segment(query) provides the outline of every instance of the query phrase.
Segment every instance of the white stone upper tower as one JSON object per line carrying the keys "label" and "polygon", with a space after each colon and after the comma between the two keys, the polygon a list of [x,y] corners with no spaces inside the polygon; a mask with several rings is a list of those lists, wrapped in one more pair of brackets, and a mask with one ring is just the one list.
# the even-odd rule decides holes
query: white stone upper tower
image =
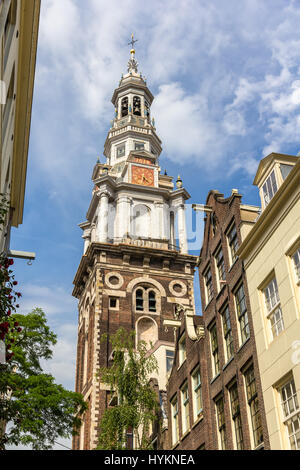
{"label": "white stone upper tower", "polygon": [[[94,185],[92,200],[87,215],[87,221],[80,225],[84,232],[85,252],[91,242],[110,243],[114,244],[123,243],[179,251],[184,254],[188,253],[185,213],[185,202],[190,196],[182,186],[182,182],[179,177],[174,191],[173,178],[162,174],[159,164],[159,157],[162,151],[161,142],[156,133],[155,122],[151,115],[151,106],[154,98],[147,86],[146,80],[138,70],[138,64],[135,58],[135,51],[132,47],[127,74],[122,75],[118,88],[114,91],[112,102],[115,108],[115,115],[104,146],[105,164],[98,162],[94,169],[92,177]],[[132,36],[132,46],[135,42]]]}

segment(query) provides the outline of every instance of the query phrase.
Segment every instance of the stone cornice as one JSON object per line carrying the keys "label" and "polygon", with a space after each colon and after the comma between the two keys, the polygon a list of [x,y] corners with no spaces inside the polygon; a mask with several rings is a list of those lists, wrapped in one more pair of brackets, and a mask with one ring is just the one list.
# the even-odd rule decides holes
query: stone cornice
{"label": "stone cornice", "polygon": [[78,298],[80,295],[80,286],[83,282],[83,279],[87,272],[88,267],[93,267],[94,263],[98,261],[98,256],[102,251],[123,255],[138,255],[151,257],[172,259],[179,263],[187,263],[191,264],[192,268],[196,266],[197,260],[196,256],[185,254],[178,252],[169,250],[165,250],[157,248],[141,247],[135,245],[102,243],[92,242],[88,248],[86,254],[82,256],[78,269],[73,282],[75,286],[73,290],[73,296]]}

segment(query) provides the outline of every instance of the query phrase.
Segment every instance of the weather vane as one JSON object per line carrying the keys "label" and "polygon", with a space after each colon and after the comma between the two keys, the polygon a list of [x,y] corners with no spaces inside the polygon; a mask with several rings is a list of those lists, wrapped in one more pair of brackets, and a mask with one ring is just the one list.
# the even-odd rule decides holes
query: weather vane
{"label": "weather vane", "polygon": [[134,40],[134,34],[132,33],[131,37],[131,41],[127,44],[129,45],[133,46],[131,47],[134,48],[134,44],[139,40]]}

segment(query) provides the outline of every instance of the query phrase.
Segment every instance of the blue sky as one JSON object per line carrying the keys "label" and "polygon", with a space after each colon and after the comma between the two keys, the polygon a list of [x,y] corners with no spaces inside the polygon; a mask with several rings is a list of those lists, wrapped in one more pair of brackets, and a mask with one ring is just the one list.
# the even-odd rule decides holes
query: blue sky
{"label": "blue sky", "polygon": [[[162,140],[163,150],[160,161],[162,169],[175,177],[180,174],[186,188],[191,193],[191,203],[204,203],[209,189],[217,189],[228,196],[234,187],[243,194],[243,203],[259,204],[257,190],[252,183],[259,160],[273,151],[294,154],[300,150],[299,134],[300,128],[300,0],[153,0],[149,2],[134,0],[42,0],[38,53],[23,225],[12,231],[11,249],[35,251],[38,258],[30,268],[25,261],[15,261],[15,271],[23,296],[21,308],[25,313],[36,307],[42,307],[59,338],[53,361],[46,366],[65,387],[73,388],[76,351],[77,301],[71,297],[72,284],[82,253],[81,231],[77,225],[84,220],[91,196],[91,173],[98,157],[103,160],[103,145],[115,111],[110,100],[129,59],[129,42],[132,31],[137,38],[136,53],[140,71],[147,77],[147,83],[155,98],[152,108],[158,134]],[[201,235],[202,222],[197,226]]]}

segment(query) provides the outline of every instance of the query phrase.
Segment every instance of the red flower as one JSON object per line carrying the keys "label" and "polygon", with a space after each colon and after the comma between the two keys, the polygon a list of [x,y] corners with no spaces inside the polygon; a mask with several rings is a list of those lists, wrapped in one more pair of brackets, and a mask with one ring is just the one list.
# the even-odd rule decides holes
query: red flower
{"label": "red flower", "polygon": [[19,299],[22,295],[22,294],[18,292],[17,294],[16,292],[16,294]]}
{"label": "red flower", "polygon": [[18,321],[17,323],[16,321],[14,324],[15,327],[18,327],[19,325]]}
{"label": "red flower", "polygon": [[17,330],[18,332],[22,332],[22,328],[18,328]]}
{"label": "red flower", "polygon": [[19,282],[15,281],[13,283],[14,286],[18,285],[18,283]]}

